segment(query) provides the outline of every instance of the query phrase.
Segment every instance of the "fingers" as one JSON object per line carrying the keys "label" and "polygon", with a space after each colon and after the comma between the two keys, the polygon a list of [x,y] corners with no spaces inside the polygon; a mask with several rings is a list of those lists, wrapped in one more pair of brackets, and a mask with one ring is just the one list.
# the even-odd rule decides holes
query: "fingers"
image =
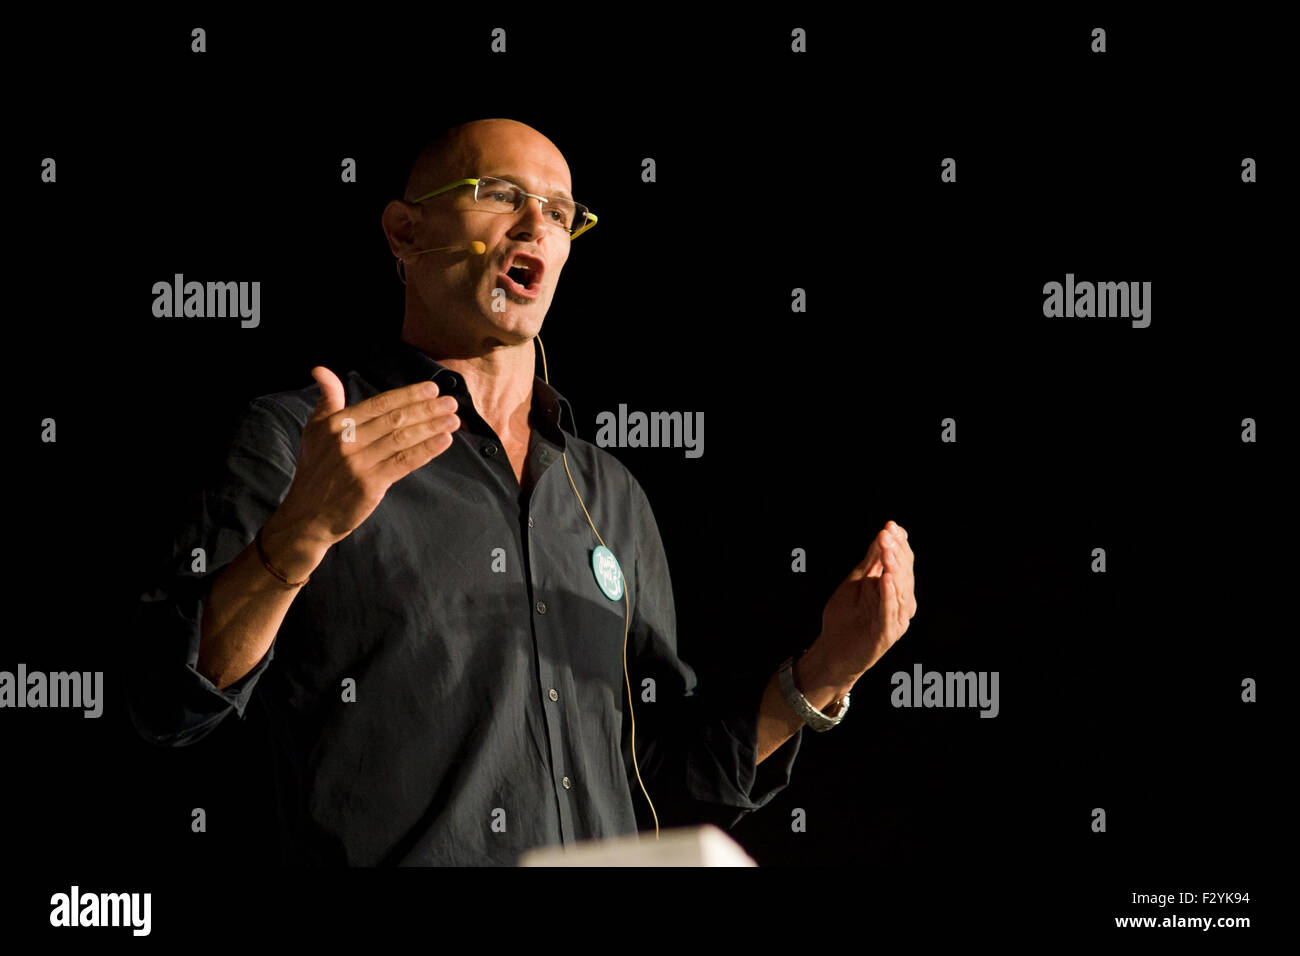
{"label": "fingers", "polygon": [[[437,396],[437,385],[431,382],[424,382],[386,392],[330,415],[329,427],[345,456],[361,456],[354,464],[359,468],[369,467],[390,457],[401,449],[415,445],[436,433],[459,427],[459,418],[454,414],[459,404],[453,396]],[[354,429],[350,441],[341,441],[347,419],[352,419]]]}
{"label": "fingers", "polygon": [[[394,414],[402,411],[401,424],[371,442],[357,453],[357,466],[361,468],[378,466],[404,450],[416,447],[429,440],[444,435],[448,437],[460,427],[461,419],[453,412],[448,412],[446,406],[438,405],[432,409],[426,409],[420,406],[409,406],[405,409],[394,410]],[[387,415],[376,421],[387,422]]]}
{"label": "fingers", "polygon": [[888,534],[894,541],[898,542],[905,554],[911,557],[912,553],[906,530],[895,522],[891,521],[886,524],[881,534]]}
{"label": "fingers", "polygon": [[894,542],[898,549],[900,555],[904,558],[909,570],[914,562],[914,554],[909,543],[907,533],[902,527],[891,521],[886,526],[880,534],[887,540]]}
{"label": "fingers", "polygon": [[850,579],[857,580],[864,577],[871,578],[880,576],[884,569],[882,562],[883,550],[888,544],[899,543],[909,560],[913,557],[910,546],[907,542],[907,531],[891,520],[873,539],[866,556],[851,572]]}
{"label": "fingers", "polygon": [[[338,450],[347,460],[354,475],[373,472],[388,485],[426,463],[452,445],[451,435],[461,424],[455,412],[458,403],[453,396],[440,396],[438,386],[429,380],[381,393],[350,407],[343,407],[345,391],[339,379],[326,368],[318,366],[311,371],[321,386],[321,394],[312,421],[328,431],[323,440],[337,443]],[[344,441],[345,424],[350,418],[353,429],[349,441]]]}
{"label": "fingers", "polygon": [[892,623],[898,623],[902,612],[901,579],[904,573],[901,559],[897,552],[895,545],[892,540],[884,546],[884,571],[882,575],[882,587],[887,577],[888,581],[888,587],[884,589],[886,596],[886,604]]}
{"label": "fingers", "polygon": [[[332,422],[335,431],[342,431],[342,418],[353,418],[359,432],[363,426],[385,414],[410,405],[431,400],[439,396],[438,386],[431,380],[383,392],[342,411],[334,413],[337,420]],[[382,430],[380,434],[392,430],[388,428]]]}
{"label": "fingers", "polygon": [[914,616],[916,608],[914,593],[913,555],[907,541],[882,531],[885,573],[891,576],[898,603],[898,611],[903,627]]}
{"label": "fingers", "polygon": [[440,431],[453,431],[460,426],[459,416],[455,414],[458,404],[453,396],[444,396],[438,398],[421,400],[383,413],[356,429],[356,443],[348,453],[362,456],[361,465],[373,464],[383,460],[405,447],[410,447]]}
{"label": "fingers", "polygon": [[453,441],[451,430],[443,430],[420,442],[400,449],[391,456],[378,463],[375,468],[377,476],[389,485],[423,466],[450,447]]}
{"label": "fingers", "polygon": [[900,633],[907,624],[900,618],[900,604],[895,572],[887,567],[881,576],[881,584],[883,611],[888,629],[892,633],[888,635],[892,641],[895,634]]}
{"label": "fingers", "polygon": [[850,573],[849,580],[855,580],[879,577],[883,568],[881,564],[882,552],[880,541],[878,537],[873,539],[864,558]]}

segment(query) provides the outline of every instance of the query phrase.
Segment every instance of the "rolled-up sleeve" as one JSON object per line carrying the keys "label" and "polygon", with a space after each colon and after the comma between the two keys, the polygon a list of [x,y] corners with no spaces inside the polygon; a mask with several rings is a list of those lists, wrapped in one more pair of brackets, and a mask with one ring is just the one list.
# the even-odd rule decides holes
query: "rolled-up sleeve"
{"label": "rolled-up sleeve", "polygon": [[[637,652],[635,723],[638,768],[655,807],[660,827],[712,823],[729,830],[749,813],[766,805],[790,783],[792,768],[802,740],[802,728],[760,764],[756,764],[758,714],[763,694],[775,665],[769,669],[755,664],[737,670],[717,686],[702,692],[694,669],[677,656],[675,606],[665,551],[649,501],[637,482],[632,478],[630,496],[638,530],[634,569],[634,606],[628,639]],[[647,677],[654,679],[655,701],[646,702],[637,685]],[[654,824],[637,793],[638,821],[643,830]],[[625,734],[625,755],[631,774],[630,749]],[[634,792],[640,789],[633,775]]]}
{"label": "rolled-up sleeve", "polygon": [[[249,673],[225,689],[219,689],[197,670],[202,618],[213,581],[244,549],[286,495],[295,470],[300,433],[286,410],[267,398],[257,398],[245,407],[222,465],[179,524],[170,555],[155,574],[150,589],[140,596],[128,659],[128,696],[132,721],[143,738],[161,746],[186,746],[205,737],[232,712],[242,718],[257,682],[274,657],[274,643]],[[203,550],[203,564],[196,570],[199,548]]]}

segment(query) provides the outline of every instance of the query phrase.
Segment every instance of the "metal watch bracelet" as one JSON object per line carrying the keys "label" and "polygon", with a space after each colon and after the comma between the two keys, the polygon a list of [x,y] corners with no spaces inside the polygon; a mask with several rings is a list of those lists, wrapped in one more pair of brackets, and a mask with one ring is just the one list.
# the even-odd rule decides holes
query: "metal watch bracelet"
{"label": "metal watch bracelet", "polygon": [[795,658],[791,656],[782,663],[778,677],[783,696],[790,706],[803,720],[806,725],[819,732],[828,730],[838,725],[849,708],[850,695],[846,694],[840,699],[831,703],[831,713],[824,713],[811,705],[795,685],[792,670]]}

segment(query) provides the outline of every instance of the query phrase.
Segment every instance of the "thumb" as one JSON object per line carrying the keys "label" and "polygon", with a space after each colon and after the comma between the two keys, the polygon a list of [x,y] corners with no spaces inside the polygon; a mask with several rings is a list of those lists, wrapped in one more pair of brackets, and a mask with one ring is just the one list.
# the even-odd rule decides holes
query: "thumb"
{"label": "thumb", "polygon": [[316,366],[311,369],[311,374],[320,387],[321,394],[313,414],[313,419],[323,418],[345,408],[345,391],[342,383],[335,373],[323,366]]}
{"label": "thumb", "polygon": [[883,553],[877,538],[873,538],[866,556],[852,571],[849,576],[850,580],[856,581],[866,577],[880,577],[883,571]]}

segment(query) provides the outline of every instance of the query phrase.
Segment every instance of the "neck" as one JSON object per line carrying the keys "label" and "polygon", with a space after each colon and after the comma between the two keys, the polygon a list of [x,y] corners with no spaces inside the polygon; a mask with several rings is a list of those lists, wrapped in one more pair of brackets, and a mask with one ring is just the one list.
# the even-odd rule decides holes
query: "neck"
{"label": "neck", "polygon": [[477,350],[449,347],[424,337],[410,337],[403,332],[403,340],[462,377],[477,412],[502,440],[526,439],[529,432],[536,362],[532,340],[512,346],[496,344]]}

